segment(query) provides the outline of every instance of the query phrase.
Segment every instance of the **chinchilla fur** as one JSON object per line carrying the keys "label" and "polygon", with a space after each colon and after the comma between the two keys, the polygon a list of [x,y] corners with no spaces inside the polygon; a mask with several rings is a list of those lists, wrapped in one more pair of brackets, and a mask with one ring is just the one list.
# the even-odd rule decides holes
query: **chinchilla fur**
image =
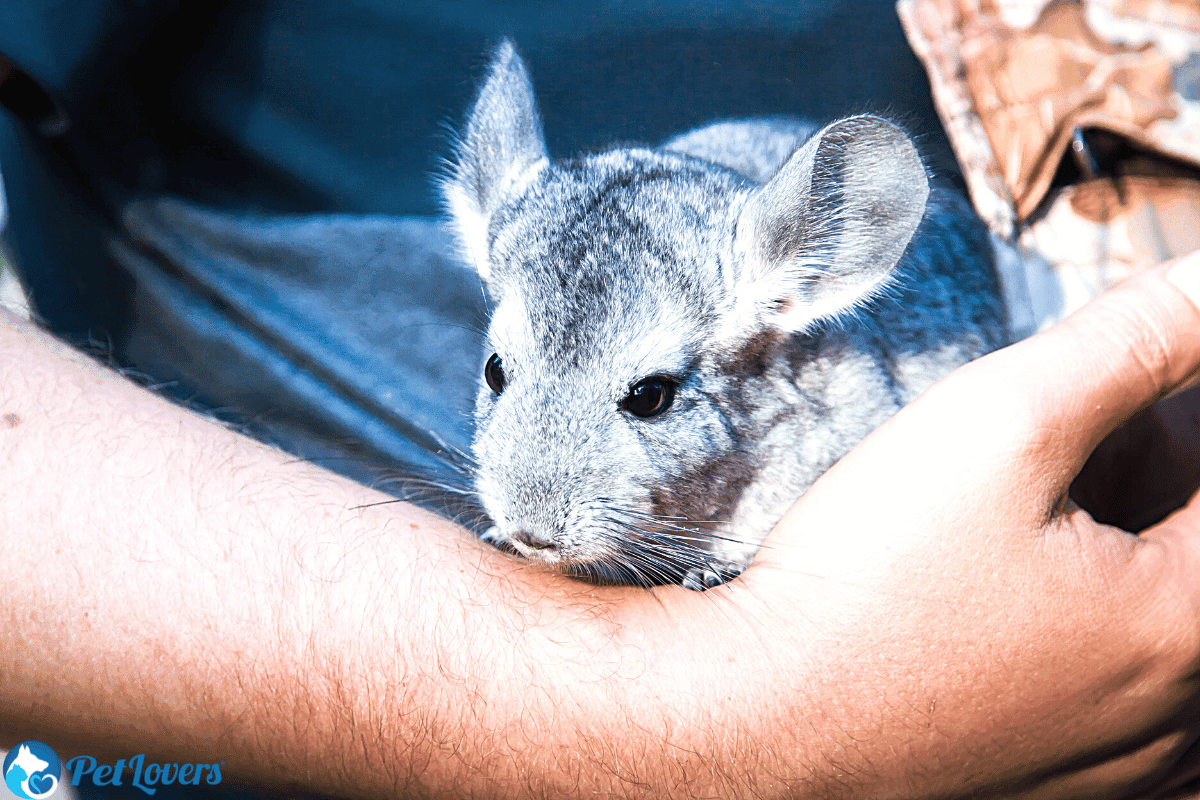
{"label": "chinchilla fur", "polygon": [[444,199],[464,253],[485,282],[494,304],[474,434],[475,488],[494,525],[486,537],[505,548],[580,576],[642,584],[680,583],[701,590],[742,572],[773,525],[814,480],[873,429],[946,372],[1006,343],[1006,323],[986,230],[959,194],[931,185],[917,151],[899,127],[877,116],[850,116],[818,130],[791,120],[723,121],[680,136],[657,148],[620,148],[563,161],[549,159],[528,74],[510,42],[500,46],[443,182]]}

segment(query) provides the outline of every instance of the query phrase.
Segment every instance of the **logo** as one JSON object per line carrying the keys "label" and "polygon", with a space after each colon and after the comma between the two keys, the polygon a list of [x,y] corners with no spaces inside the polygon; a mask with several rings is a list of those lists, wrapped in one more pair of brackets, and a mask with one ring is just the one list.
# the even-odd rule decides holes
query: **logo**
{"label": "logo", "polygon": [[54,750],[42,742],[29,740],[12,749],[4,760],[3,769],[5,784],[21,800],[43,800],[50,797],[58,787],[64,766],[70,772],[70,785],[78,787],[86,777],[94,787],[131,785],[148,795],[154,795],[159,787],[176,785],[180,786],[219,785],[222,780],[221,768],[225,762],[211,763],[162,763],[148,762],[144,753],[110,764],[102,764],[90,755],[74,756],[63,766]]}
{"label": "logo", "polygon": [[122,780],[128,777],[130,785],[149,795],[154,795],[160,786],[199,786],[202,782],[208,785],[219,785],[222,779],[221,767],[225,762],[207,764],[199,763],[163,763],[147,762],[144,754],[139,754],[128,759],[119,759],[111,765],[99,764],[94,757],[85,755],[77,756],[69,760],[65,766],[71,773],[71,786],[78,786],[86,775],[94,786],[123,786]]}
{"label": "logo", "polygon": [[39,741],[30,740],[21,743],[8,752],[3,764],[4,779],[7,787],[18,797],[28,800],[39,800],[50,797],[57,788],[61,775],[62,765],[55,751],[47,745]]}

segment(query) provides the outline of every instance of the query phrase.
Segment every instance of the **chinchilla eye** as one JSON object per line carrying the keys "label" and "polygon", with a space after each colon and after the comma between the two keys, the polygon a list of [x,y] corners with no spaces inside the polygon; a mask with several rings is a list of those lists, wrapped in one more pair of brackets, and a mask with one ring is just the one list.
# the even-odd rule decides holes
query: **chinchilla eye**
{"label": "chinchilla eye", "polygon": [[677,383],[669,378],[654,376],[642,380],[635,384],[622,402],[622,408],[637,417],[648,418],[656,416],[666,411],[673,402]]}
{"label": "chinchilla eye", "polygon": [[505,386],[505,377],[502,367],[502,362],[498,354],[493,353],[486,363],[484,373],[486,382],[495,394],[499,395],[503,390]]}

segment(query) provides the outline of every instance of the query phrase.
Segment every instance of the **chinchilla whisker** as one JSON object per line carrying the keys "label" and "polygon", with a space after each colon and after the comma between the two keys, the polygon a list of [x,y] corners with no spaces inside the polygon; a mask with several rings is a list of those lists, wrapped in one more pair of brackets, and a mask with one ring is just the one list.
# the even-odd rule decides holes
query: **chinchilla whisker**
{"label": "chinchilla whisker", "polygon": [[631,509],[615,508],[608,509],[609,513],[621,515],[637,523],[656,527],[663,530],[676,531],[685,534],[691,534],[702,535],[702,527],[696,526],[708,526],[712,523],[697,522],[675,518],[665,518]]}
{"label": "chinchilla whisker", "polygon": [[474,498],[475,494],[471,487],[458,485],[441,481],[412,477],[400,477],[379,480],[375,482],[376,489],[387,490],[393,488],[404,498],[421,496],[423,492],[427,493],[442,492],[468,498]]}
{"label": "chinchilla whisker", "polygon": [[[652,540],[673,543],[687,540],[683,537],[676,535],[676,531],[667,532],[658,528],[658,526],[647,526],[642,521],[628,515],[624,515],[620,512],[610,512],[598,518],[611,523],[618,528],[616,529],[636,532],[641,536]],[[677,533],[695,534],[699,537],[698,532],[680,528]]]}
{"label": "chinchilla whisker", "polygon": [[651,521],[665,523],[679,523],[685,525],[714,525],[729,521],[728,520],[714,519],[697,519],[681,516],[654,514],[636,509],[624,509],[623,512]]}
{"label": "chinchilla whisker", "polygon": [[629,515],[628,519],[633,523],[654,528],[661,531],[666,532],[676,533],[682,536],[692,536],[705,537],[707,534],[704,527],[692,525],[683,525],[661,521],[653,518]]}
{"label": "chinchilla whisker", "polygon": [[[688,542],[652,529],[643,528],[615,517],[601,517],[597,520],[611,537],[619,552],[624,556],[638,558],[646,561],[647,566],[662,569],[665,565],[684,566],[697,566],[707,560],[703,552]],[[649,559],[648,553],[652,553],[654,557]]]}
{"label": "chinchilla whisker", "polygon": [[730,534],[720,534],[711,528],[720,523],[706,521],[702,522],[690,521],[694,525],[700,527],[690,527],[682,525],[666,525],[663,519],[669,519],[673,520],[677,518],[663,518],[659,516],[623,510],[622,512],[636,517],[644,522],[651,524],[659,524],[681,538],[691,537],[694,541],[724,541],[733,544],[740,545],[748,543],[749,539]]}
{"label": "chinchilla whisker", "polygon": [[719,520],[693,520],[680,517],[666,517],[630,509],[620,509],[619,513],[627,514],[641,523],[654,526],[665,530],[678,532],[684,535],[693,535],[705,538],[719,538],[712,532],[723,523]]}
{"label": "chinchilla whisker", "polygon": [[621,510],[617,513],[625,514],[644,524],[651,525],[660,528],[673,538],[677,540],[698,542],[723,541],[738,545],[746,544],[749,540],[733,535],[726,535],[717,533],[707,527],[708,523],[701,523],[701,527],[691,527],[664,522],[662,518],[652,515]]}
{"label": "chinchilla whisker", "polygon": [[439,455],[446,467],[465,477],[473,477],[477,470],[478,464],[472,454],[446,441],[431,431],[430,435],[437,443],[440,449]]}
{"label": "chinchilla whisker", "polygon": [[659,536],[653,532],[630,529],[631,536],[623,541],[620,551],[623,557],[634,559],[663,574],[705,566],[710,559],[706,552],[690,545]]}

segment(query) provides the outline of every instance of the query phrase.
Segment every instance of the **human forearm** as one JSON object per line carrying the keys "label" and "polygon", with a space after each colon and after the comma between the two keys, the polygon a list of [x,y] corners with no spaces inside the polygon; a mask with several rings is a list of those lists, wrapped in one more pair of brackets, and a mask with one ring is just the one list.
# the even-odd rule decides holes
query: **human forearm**
{"label": "human forearm", "polygon": [[[353,557],[338,559],[347,541],[357,541],[362,555],[386,548],[385,531],[401,522],[399,515],[355,507],[381,498],[240,437],[135,388],[31,328],[5,321],[2,346],[3,490],[0,524],[5,540],[3,679],[9,728],[59,741],[64,732],[79,728],[113,730],[112,747],[156,741],[168,752],[226,758],[234,769],[247,758],[278,772],[281,764],[328,770],[305,749],[314,746],[311,734],[336,736],[336,693],[313,693],[329,700],[323,708],[303,693],[303,685],[336,678],[334,665],[321,672],[316,637],[330,637],[313,620],[345,618],[347,638],[362,627],[349,604],[370,601]],[[396,594],[405,593],[413,581],[400,580]],[[414,514],[413,525],[433,523]],[[288,734],[309,728],[310,738]]]}

